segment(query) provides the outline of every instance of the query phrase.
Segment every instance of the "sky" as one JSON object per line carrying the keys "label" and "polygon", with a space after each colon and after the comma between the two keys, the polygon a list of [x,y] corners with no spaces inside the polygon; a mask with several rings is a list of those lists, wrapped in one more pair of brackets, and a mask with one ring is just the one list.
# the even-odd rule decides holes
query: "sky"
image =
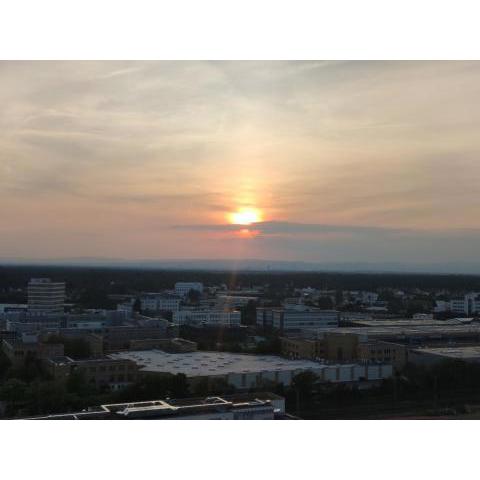
{"label": "sky", "polygon": [[[480,235],[479,203],[480,174],[480,62],[356,62],[332,61],[304,62],[218,62],[116,61],[22,62],[0,61],[0,259],[116,258],[121,259],[231,259],[240,258],[316,262],[466,263],[477,260]],[[248,213],[251,225],[232,225],[239,212]]]}

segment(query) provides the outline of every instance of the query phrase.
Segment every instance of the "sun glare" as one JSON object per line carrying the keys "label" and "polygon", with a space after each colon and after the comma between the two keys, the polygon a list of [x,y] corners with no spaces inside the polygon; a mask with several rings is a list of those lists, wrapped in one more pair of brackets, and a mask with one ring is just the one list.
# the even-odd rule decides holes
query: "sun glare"
{"label": "sun glare", "polygon": [[247,209],[241,209],[236,212],[230,214],[229,219],[230,223],[237,225],[249,225],[261,221],[261,216],[259,211],[255,209],[245,208]]}

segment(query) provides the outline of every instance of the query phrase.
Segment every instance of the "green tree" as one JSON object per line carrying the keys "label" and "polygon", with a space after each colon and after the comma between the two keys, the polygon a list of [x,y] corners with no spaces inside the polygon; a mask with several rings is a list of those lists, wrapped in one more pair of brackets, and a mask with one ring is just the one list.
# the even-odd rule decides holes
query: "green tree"
{"label": "green tree", "polygon": [[201,298],[201,294],[198,290],[192,289],[190,289],[187,295],[188,302],[192,304],[197,304],[199,303]]}
{"label": "green tree", "polygon": [[316,383],[318,379],[317,375],[310,371],[304,371],[294,376],[292,380],[291,389],[295,392],[297,409],[297,413],[300,413],[301,408],[312,400],[313,395]]}
{"label": "green tree", "polygon": [[0,400],[3,400],[10,404],[11,407],[15,410],[15,409],[19,403],[23,403],[27,398],[27,392],[28,388],[27,383],[19,379],[15,378],[10,378],[12,379],[7,380],[4,384],[0,389]]}

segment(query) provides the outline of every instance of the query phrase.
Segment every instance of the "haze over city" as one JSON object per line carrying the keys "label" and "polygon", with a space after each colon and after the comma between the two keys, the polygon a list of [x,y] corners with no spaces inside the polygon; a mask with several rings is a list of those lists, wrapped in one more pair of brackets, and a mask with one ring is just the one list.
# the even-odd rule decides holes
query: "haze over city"
{"label": "haze over city", "polygon": [[89,257],[134,261],[139,259],[174,260],[267,259],[273,261],[374,264],[379,268],[392,264],[432,264],[454,271],[475,258],[480,237],[476,199],[480,186],[479,139],[480,64],[471,62],[157,62],[0,62],[0,207],[0,259],[34,261]]}

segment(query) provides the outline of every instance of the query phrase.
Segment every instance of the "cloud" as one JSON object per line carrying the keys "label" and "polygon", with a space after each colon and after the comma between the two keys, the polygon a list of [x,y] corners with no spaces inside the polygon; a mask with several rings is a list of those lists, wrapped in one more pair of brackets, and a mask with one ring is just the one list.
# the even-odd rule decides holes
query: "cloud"
{"label": "cloud", "polygon": [[[127,257],[150,248],[152,253],[166,256],[215,254],[227,259],[234,243],[246,255],[334,258],[392,257],[400,260],[420,255],[438,257],[453,255],[468,261],[478,236],[478,197],[480,181],[479,101],[480,62],[94,62],[0,62],[0,215],[7,229],[24,233],[1,238],[0,247],[7,253],[42,255],[42,250],[70,249],[72,257],[88,246],[90,255],[97,256],[101,247]],[[252,226],[260,233],[250,241],[234,236],[237,226],[221,225],[227,213],[244,206],[259,208],[270,221]],[[36,241],[41,228],[53,233],[49,245]],[[78,230],[96,238],[90,244],[75,240]],[[102,241],[94,235],[101,230]]]}
{"label": "cloud", "polygon": [[201,224],[179,225],[172,226],[174,229],[183,230],[214,232],[226,232],[237,231],[240,229],[251,229],[267,235],[286,234],[337,234],[360,235],[377,235],[409,233],[409,229],[400,229],[370,226],[346,225],[312,224],[290,222],[269,221],[265,222],[256,222],[249,225],[221,224]]}

